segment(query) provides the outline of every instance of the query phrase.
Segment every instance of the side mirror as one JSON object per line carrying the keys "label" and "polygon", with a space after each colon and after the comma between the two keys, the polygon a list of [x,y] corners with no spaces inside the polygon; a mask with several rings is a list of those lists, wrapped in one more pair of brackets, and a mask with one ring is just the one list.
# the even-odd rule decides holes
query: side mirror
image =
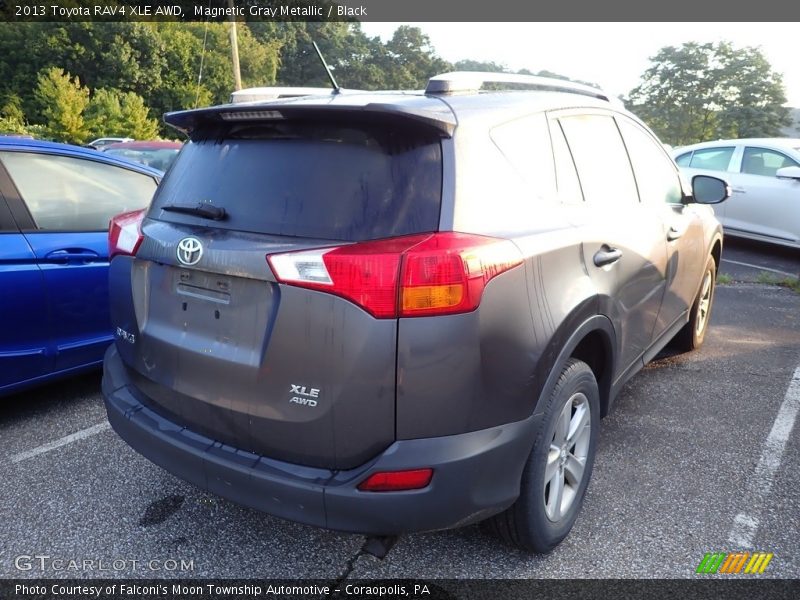
{"label": "side mirror", "polygon": [[776,173],[776,177],[781,178],[793,179],[800,180],[800,167],[796,166],[792,166],[788,167],[779,168]]}
{"label": "side mirror", "polygon": [[727,182],[721,179],[715,177],[704,175],[695,175],[692,179],[692,194],[694,202],[701,204],[718,204],[731,196],[731,189]]}

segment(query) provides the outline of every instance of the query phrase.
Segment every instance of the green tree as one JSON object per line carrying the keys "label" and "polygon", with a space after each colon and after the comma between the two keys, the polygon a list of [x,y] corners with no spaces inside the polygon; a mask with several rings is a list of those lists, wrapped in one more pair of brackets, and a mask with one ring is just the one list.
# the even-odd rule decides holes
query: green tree
{"label": "green tree", "polygon": [[469,59],[458,60],[454,65],[454,70],[461,71],[498,72],[496,73],[510,72],[508,68],[505,65],[491,61],[480,61]]}
{"label": "green tree", "polygon": [[269,36],[280,46],[280,66],[276,81],[281,85],[330,87],[331,83],[311,43],[317,43],[339,86],[351,89],[385,89],[390,87],[387,83],[387,73],[380,63],[386,51],[379,38],[368,38],[361,30],[359,23],[334,22],[312,23],[279,23],[268,34],[262,26],[256,35],[262,40]]}
{"label": "green tree", "polygon": [[780,129],[788,123],[788,110],[782,106],[786,100],[781,74],[775,73],[758,48],[734,49],[729,42],[699,44],[693,42],[677,47],[665,47],[650,59],[652,64],[643,75],[640,85],[630,92],[628,101],[631,109],[650,125],[665,142],[675,145],[683,145],[700,141],[725,137],[764,136],[769,137],[780,135]]}
{"label": "green tree", "polygon": [[145,105],[142,97],[132,92],[124,92],[121,96],[121,111],[123,120],[129,132],[129,136],[138,139],[152,139],[158,136],[159,128],[159,123],[154,119],[150,118],[148,109]]}
{"label": "green tree", "polygon": [[393,37],[386,45],[390,62],[384,66],[390,69],[393,87],[409,89],[417,89],[425,87],[429,78],[435,75],[453,70],[453,65],[437,56],[430,42],[429,37],[418,28],[404,25],[395,30]]}
{"label": "green tree", "polygon": [[157,137],[159,132],[159,124],[157,120],[150,118],[148,109],[145,105],[142,97],[132,92],[122,92],[112,89],[102,88],[95,91],[90,101],[85,114],[86,123],[92,137],[104,137],[108,136],[131,137],[138,139],[151,139]]}
{"label": "green tree", "polygon": [[101,88],[94,91],[86,110],[85,115],[86,124],[93,138],[110,136],[121,137],[129,136],[125,126],[119,93],[116,89]]}
{"label": "green tree", "polygon": [[64,141],[72,143],[83,143],[89,134],[82,115],[89,103],[89,89],[81,85],[77,77],[73,78],[61,68],[51,67],[40,72],[37,78],[37,86],[35,90],[35,96],[41,107],[41,112],[45,120],[45,130],[48,136],[59,141]]}
{"label": "green tree", "polygon": [[725,57],[725,67],[724,78],[729,84],[722,92],[725,101],[719,117],[720,136],[736,138],[753,137],[771,137],[780,136],[781,129],[791,124],[790,110],[783,106],[787,100],[781,74],[775,72],[760,50],[750,47],[736,51],[730,44],[720,44],[719,52]]}
{"label": "green tree", "polygon": [[[156,27],[166,48],[165,53],[166,66],[162,76],[162,87],[153,95],[143,97],[156,114],[228,101],[234,86],[228,23],[163,23],[150,25]],[[278,45],[275,40],[262,41],[255,37],[247,25],[239,25],[238,30],[238,44],[243,87],[269,85],[274,82],[278,65]]]}
{"label": "green tree", "polygon": [[28,132],[24,113],[21,106],[21,99],[16,94],[10,94],[6,99],[0,111],[0,133],[8,133],[25,134]]}
{"label": "green tree", "polygon": [[[479,61],[468,59],[458,61],[454,65],[455,71],[477,71],[495,73],[503,73],[525,75],[530,75],[573,82],[598,88],[598,84],[572,79],[563,75],[546,70],[542,70],[536,73],[524,68],[514,72],[504,65],[491,61]],[[494,88],[499,89],[526,89],[525,86],[517,86],[513,84],[510,86],[502,84],[488,84],[484,86],[490,89]]]}
{"label": "green tree", "polygon": [[[35,22],[31,23],[11,23],[0,29],[0,98],[12,92],[20,95],[22,110],[32,124],[48,120],[41,112],[44,107],[38,100],[30,84],[44,68],[59,67],[75,76],[90,89],[109,89],[136,93],[153,114],[159,116],[166,112],[223,102],[228,99],[233,87],[228,23],[88,22],[66,23]],[[240,25],[238,39],[242,73],[245,86],[266,85],[274,82],[278,64],[278,54],[284,38],[256,38],[247,25]]]}
{"label": "green tree", "polygon": [[283,23],[272,26],[252,24],[259,39],[275,39],[280,46],[280,65],[277,80],[280,85],[329,87],[330,83],[311,42],[317,43],[337,82],[343,88],[372,90],[379,89],[419,89],[424,87],[430,76],[453,69],[452,65],[436,55],[427,36],[417,27],[399,26],[389,43],[383,44],[379,38],[366,36],[358,23],[340,22],[317,23]]}

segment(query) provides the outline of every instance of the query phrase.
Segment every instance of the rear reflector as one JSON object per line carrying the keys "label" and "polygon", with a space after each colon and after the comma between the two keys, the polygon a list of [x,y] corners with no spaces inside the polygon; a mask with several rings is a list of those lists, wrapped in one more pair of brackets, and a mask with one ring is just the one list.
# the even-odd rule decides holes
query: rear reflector
{"label": "rear reflector", "polygon": [[108,238],[109,254],[109,260],[116,255],[135,255],[143,239],[141,229],[141,225],[147,209],[141,209],[141,210],[123,213],[112,218],[110,222]]}
{"label": "rear reflector", "polygon": [[371,475],[357,486],[360,491],[373,492],[378,492],[399,491],[421,489],[429,485],[433,475],[433,468],[425,468],[416,470],[385,472],[378,472]]}
{"label": "rear reflector", "polygon": [[278,281],[344,297],[378,318],[417,317],[470,312],[479,306],[484,288],[492,278],[522,263],[521,252],[508,240],[451,232],[440,233],[415,235],[358,243],[334,248],[269,255],[267,259]]}

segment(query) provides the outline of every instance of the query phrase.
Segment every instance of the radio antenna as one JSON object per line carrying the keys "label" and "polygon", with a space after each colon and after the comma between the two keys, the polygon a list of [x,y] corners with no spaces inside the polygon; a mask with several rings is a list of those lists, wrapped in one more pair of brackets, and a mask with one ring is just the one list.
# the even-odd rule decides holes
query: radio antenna
{"label": "radio antenna", "polygon": [[316,42],[312,42],[313,46],[322,63],[323,66],[333,87],[335,95],[340,93],[340,88],[337,83],[332,73],[331,69],[326,62]]}

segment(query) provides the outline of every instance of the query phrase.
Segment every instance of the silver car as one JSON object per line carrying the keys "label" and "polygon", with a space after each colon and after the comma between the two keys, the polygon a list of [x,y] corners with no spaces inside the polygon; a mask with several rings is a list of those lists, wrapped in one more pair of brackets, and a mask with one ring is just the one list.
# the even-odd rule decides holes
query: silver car
{"label": "silver car", "polygon": [[800,139],[786,138],[749,139],[723,140],[701,143],[676,149],[672,153],[678,165],[688,177],[700,174],[710,174],[724,177],[731,185],[733,194],[726,202],[713,208],[727,235],[780,244],[792,247],[800,247]]}

